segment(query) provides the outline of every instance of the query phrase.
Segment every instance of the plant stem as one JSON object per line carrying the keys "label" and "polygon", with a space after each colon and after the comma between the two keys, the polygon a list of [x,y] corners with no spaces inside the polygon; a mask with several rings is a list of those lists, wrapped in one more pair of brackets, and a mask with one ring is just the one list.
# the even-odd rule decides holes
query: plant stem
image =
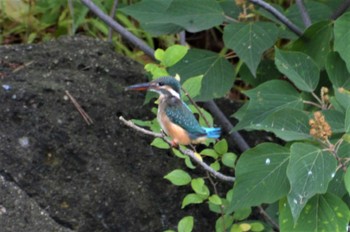
{"label": "plant stem", "polygon": [[[112,8],[110,14],[110,16],[113,20],[115,17],[115,16],[118,5],[119,0],[114,0]],[[112,27],[109,27],[108,36],[108,41],[112,41],[112,36],[113,34]]]}
{"label": "plant stem", "polygon": [[154,50],[147,45],[144,41],[138,38],[127,30],[122,26],[111,18],[111,17],[106,14],[100,9],[90,0],[81,0],[82,3],[87,7],[103,21],[109,26],[119,33],[124,38],[136,46],[141,50],[147,55],[151,57],[151,58],[155,60],[154,54]]}
{"label": "plant stem", "polygon": [[298,7],[301,14],[301,16],[303,20],[304,25],[307,27],[308,27],[312,24],[311,21],[310,17],[307,11],[303,2],[303,0],[296,0],[296,4]]}
{"label": "plant stem", "polygon": [[275,8],[262,0],[248,0],[251,2],[263,8],[273,15],[274,16],[281,22],[285,25],[293,32],[300,37],[303,33],[304,32],[300,29],[294,24],[285,16]]}
{"label": "plant stem", "polygon": [[331,17],[331,19],[335,20],[336,19],[344,13],[350,6],[350,0],[347,0],[345,1],[341,4],[339,8],[334,11]]}

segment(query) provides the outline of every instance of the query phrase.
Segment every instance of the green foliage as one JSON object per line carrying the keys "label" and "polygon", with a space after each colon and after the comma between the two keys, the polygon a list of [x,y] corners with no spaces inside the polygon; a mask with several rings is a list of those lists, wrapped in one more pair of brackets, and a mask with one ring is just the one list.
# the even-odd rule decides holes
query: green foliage
{"label": "green foliage", "polygon": [[190,183],[191,181],[191,176],[186,172],[180,169],[176,169],[166,175],[164,178],[169,180],[172,184],[179,186],[186,185]]}
{"label": "green foliage", "polygon": [[249,68],[251,72],[256,77],[256,70],[260,62],[263,52],[272,47],[277,39],[278,33],[277,27],[273,23],[263,22],[250,22],[248,23],[236,23],[226,26],[224,32],[223,37],[226,47],[233,49],[237,53],[240,58]]}
{"label": "green foliage", "polygon": [[[247,1],[217,0],[141,0],[131,4],[127,1],[121,1],[116,17],[120,23],[152,47],[156,44],[163,46],[155,51],[156,63],[151,63],[144,58],[145,70],[154,78],[167,75],[179,75],[184,91],[181,98],[188,103],[187,94],[195,100],[206,101],[226,96],[234,86],[237,77],[243,87],[243,93],[249,98],[233,116],[239,121],[234,130],[259,130],[273,133],[276,137],[289,143],[261,143],[238,156],[232,152],[225,138],[219,141],[211,140],[205,142],[206,147],[195,154],[211,167],[220,172],[235,174],[235,184],[228,190],[215,183],[219,180],[197,171],[195,177],[185,170],[177,169],[164,176],[174,185],[185,186],[189,192],[183,197],[182,208],[193,207],[197,204],[206,204],[210,210],[218,215],[215,225],[216,232],[237,231],[269,231],[274,226],[251,207],[280,206],[277,208],[269,207],[271,219],[278,215],[280,231],[344,231],[350,220],[349,202],[350,186],[349,168],[350,158],[350,36],[349,31],[350,13],[346,12],[332,21],[330,17],[341,4],[341,0],[303,1],[313,24],[307,27],[300,16],[300,10],[293,1],[270,1],[277,10],[303,31],[302,35],[292,32],[278,19],[262,8],[249,5]],[[1,43],[18,37],[27,42],[45,40],[65,34],[74,34],[78,31],[99,38],[106,38],[109,28],[99,20],[89,15],[87,9],[78,1],[72,1],[74,12],[69,9],[67,1],[51,1],[37,0],[33,6],[21,0],[17,8],[8,4],[13,2],[4,0],[1,5],[0,20],[2,27]],[[204,43],[196,43],[189,40],[186,46],[175,45],[179,39],[177,33],[185,30],[192,33],[187,35],[205,37]],[[140,52],[134,52],[134,48],[122,43],[117,35],[113,40],[117,50],[134,58],[143,56]],[[194,218],[188,215],[179,222],[177,231],[192,231],[194,227]],[[202,111],[210,125],[214,124],[211,115],[202,109],[189,104],[190,109],[198,115],[201,125],[207,126],[203,117],[198,111]],[[174,155],[183,160],[189,170],[197,168],[188,157],[173,147]],[[148,127],[159,133],[159,124],[155,121],[135,121],[136,124]],[[113,1],[95,1],[104,12],[109,12]],[[169,149],[169,145],[157,137],[151,145],[163,149]]]}

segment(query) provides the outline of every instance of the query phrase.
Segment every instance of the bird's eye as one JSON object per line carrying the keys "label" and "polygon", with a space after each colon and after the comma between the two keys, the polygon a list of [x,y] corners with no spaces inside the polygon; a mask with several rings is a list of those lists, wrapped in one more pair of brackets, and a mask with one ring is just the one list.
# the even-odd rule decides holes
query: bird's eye
{"label": "bird's eye", "polygon": [[158,82],[158,86],[164,86],[164,83],[162,82]]}

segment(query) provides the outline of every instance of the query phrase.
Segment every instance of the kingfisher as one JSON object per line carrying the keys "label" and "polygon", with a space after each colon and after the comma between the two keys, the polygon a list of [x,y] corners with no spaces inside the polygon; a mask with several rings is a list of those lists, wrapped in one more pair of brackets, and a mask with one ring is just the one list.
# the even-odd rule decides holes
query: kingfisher
{"label": "kingfisher", "polygon": [[161,127],[165,134],[172,138],[172,146],[195,144],[203,142],[208,138],[219,138],[221,133],[221,128],[209,128],[200,126],[200,125],[190,109],[181,99],[181,86],[178,80],[171,76],[164,76],[166,77],[161,77],[150,82],[146,83],[137,84],[127,87],[126,90],[148,91],[147,90],[159,93],[157,119]]}

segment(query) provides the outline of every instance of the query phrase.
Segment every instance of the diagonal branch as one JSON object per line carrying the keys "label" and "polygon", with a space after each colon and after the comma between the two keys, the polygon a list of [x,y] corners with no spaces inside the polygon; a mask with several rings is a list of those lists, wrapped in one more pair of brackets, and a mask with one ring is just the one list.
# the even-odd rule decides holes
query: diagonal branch
{"label": "diagonal branch", "polygon": [[263,8],[273,15],[274,16],[281,22],[285,25],[293,32],[300,37],[303,33],[304,32],[300,29],[294,24],[285,16],[275,8],[262,0],[248,0],[251,2]]}
{"label": "diagonal branch", "polygon": [[350,0],[347,0],[345,1],[341,4],[339,8],[334,11],[331,17],[331,19],[335,20],[336,19],[346,11],[350,6]]}
{"label": "diagonal branch", "polygon": [[138,38],[114,20],[100,9],[90,0],[81,0],[82,3],[87,7],[103,21],[109,26],[119,33],[124,38],[134,45],[138,47],[149,56],[154,59],[154,50],[147,45],[144,41]]}
{"label": "diagonal branch", "polygon": [[305,7],[303,0],[296,0],[296,4],[298,7],[301,14],[301,16],[303,20],[304,25],[307,27],[308,27],[312,24],[311,21],[310,17]]}
{"label": "diagonal branch", "polygon": [[[215,177],[221,180],[229,182],[233,182],[235,181],[235,177],[227,176],[221,173],[216,171],[204,162],[198,158],[192,150],[186,149],[179,147],[179,150],[184,154],[190,157],[199,165],[205,170],[207,171]],[[145,129],[138,126],[129,120],[124,119],[121,115],[119,118],[120,122],[121,121],[126,125],[132,128],[137,131],[138,131],[144,134],[150,135],[156,137],[162,138],[170,145],[171,145],[171,141],[169,140],[160,133],[156,133]]]}

